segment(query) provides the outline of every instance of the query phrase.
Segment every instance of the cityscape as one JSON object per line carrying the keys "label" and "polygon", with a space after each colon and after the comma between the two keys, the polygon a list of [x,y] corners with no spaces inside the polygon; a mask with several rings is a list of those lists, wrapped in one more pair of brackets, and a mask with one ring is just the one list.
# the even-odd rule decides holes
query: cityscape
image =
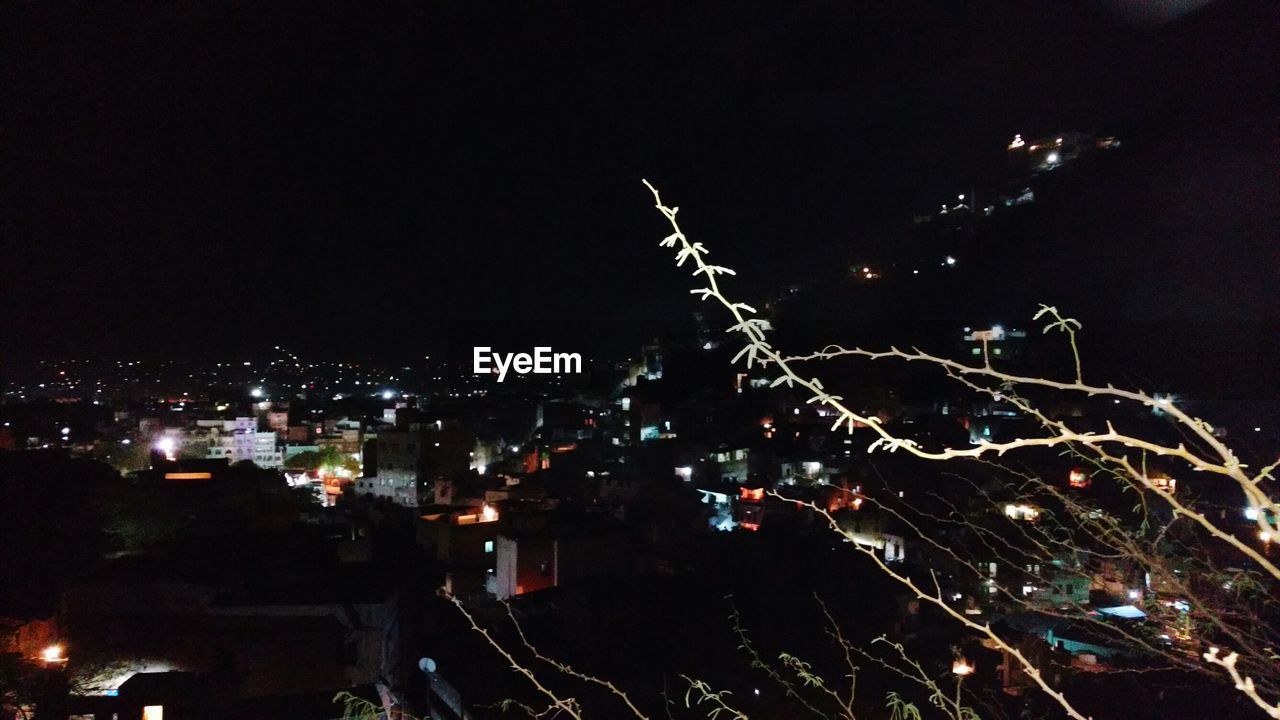
{"label": "cityscape", "polygon": [[1274,288],[1280,189],[1274,127],[1277,7],[1254,1],[1099,2],[1073,4],[749,3],[734,7],[455,4],[142,7],[14,3],[0,12],[13,45],[0,59],[6,252],[0,294],[0,720],[466,720],[536,718],[924,720],[1280,718],[1280,302]]}

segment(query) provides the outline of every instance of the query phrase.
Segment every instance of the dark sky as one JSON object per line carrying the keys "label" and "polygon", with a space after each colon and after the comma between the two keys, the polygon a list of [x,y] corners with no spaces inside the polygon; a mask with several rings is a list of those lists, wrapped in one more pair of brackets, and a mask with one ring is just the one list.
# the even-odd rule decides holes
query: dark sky
{"label": "dark sky", "polygon": [[[1147,2],[906,2],[797,2],[720,4],[676,2],[612,3],[197,4],[9,3],[0,12],[0,145],[3,353],[11,357],[223,357],[285,346],[307,354],[399,357],[452,346],[546,344],[587,352],[631,347],[689,313],[688,281],[657,246],[664,229],[639,181],[647,176],[685,209],[687,227],[743,275],[747,294],[828,272],[919,209],[1000,165],[1008,138],[1071,129],[1126,132],[1146,143],[1128,186],[1134,207],[1116,251],[1148,270],[1125,296],[1128,316],[1262,317],[1274,311],[1277,209],[1275,4],[1266,2],[1171,3],[1187,13],[1151,13]],[[1106,232],[1105,217],[1084,231]]]}

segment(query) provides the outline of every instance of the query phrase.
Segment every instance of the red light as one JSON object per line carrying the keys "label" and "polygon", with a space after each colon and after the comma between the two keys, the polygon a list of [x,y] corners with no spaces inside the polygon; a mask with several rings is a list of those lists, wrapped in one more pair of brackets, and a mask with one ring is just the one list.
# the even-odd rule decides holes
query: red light
{"label": "red light", "polygon": [[745,501],[758,502],[762,501],[764,496],[764,492],[763,488],[757,488],[753,489],[744,487],[740,489],[740,499]]}
{"label": "red light", "polygon": [[760,527],[758,523],[748,522],[740,522],[740,527],[746,530],[751,531],[758,531]]}

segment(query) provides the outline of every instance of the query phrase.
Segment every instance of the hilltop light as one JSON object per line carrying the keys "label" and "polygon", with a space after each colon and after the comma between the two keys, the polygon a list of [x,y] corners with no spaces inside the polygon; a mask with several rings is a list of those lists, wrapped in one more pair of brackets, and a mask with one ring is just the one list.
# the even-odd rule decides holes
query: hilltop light
{"label": "hilltop light", "polygon": [[259,387],[255,387],[250,390],[251,397],[256,398],[261,398],[263,395],[263,390]]}

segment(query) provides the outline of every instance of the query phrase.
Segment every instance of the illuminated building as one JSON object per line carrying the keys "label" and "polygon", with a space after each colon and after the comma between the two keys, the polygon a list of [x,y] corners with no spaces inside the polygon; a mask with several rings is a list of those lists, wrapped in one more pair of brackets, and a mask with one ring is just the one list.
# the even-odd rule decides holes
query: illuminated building
{"label": "illuminated building", "polygon": [[994,365],[1001,363],[1012,363],[1021,359],[1025,351],[1027,332],[1016,328],[1006,329],[999,324],[988,329],[966,328],[962,338],[962,356],[966,363],[980,365],[987,359]]}
{"label": "illuminated building", "polygon": [[1016,521],[1031,522],[1036,522],[1039,518],[1041,512],[1038,508],[1025,504],[1007,504],[1004,509],[1004,514],[1009,518]]}
{"label": "illuminated building", "polygon": [[274,432],[259,432],[255,431],[237,431],[230,435],[222,434],[209,438],[208,457],[212,459],[225,459],[232,463],[248,460],[263,468],[278,468],[284,465],[284,455],[278,444],[278,435]]}

